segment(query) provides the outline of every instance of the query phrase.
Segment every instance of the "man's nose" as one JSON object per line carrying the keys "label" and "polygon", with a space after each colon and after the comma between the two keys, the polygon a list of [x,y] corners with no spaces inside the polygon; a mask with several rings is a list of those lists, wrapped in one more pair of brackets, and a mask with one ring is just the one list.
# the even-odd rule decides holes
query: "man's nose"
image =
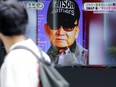
{"label": "man's nose", "polygon": [[65,32],[62,26],[61,25],[57,32],[57,34],[61,35],[65,34]]}

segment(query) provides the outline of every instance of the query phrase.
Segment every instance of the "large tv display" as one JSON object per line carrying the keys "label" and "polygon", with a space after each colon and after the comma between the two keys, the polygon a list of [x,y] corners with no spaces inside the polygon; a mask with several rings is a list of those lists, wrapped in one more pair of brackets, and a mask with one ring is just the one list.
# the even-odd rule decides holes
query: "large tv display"
{"label": "large tv display", "polygon": [[[84,52],[88,51],[88,46],[86,45],[86,41],[85,37],[86,37],[85,31],[83,28],[83,19],[82,0],[45,0],[38,0],[39,3],[43,5],[43,9],[39,10],[38,11],[38,46],[40,46],[50,57],[53,63],[54,62],[55,64],[64,65],[71,65],[80,64],[84,65],[88,64],[88,61],[87,56],[85,59],[86,53]],[[61,29],[62,28],[64,29]],[[65,53],[67,54],[64,54]]]}
{"label": "large tv display", "polygon": [[[43,8],[38,10],[38,21],[37,42],[38,46],[48,54],[52,60],[52,62],[55,62],[56,64],[63,65],[73,65],[77,64],[86,66],[86,65],[115,66],[116,64],[116,53],[115,28],[115,24],[116,20],[115,17],[116,5],[115,0],[66,0],[53,0],[54,3],[50,3],[52,0],[38,0],[39,4],[40,3],[42,7]],[[76,2],[79,8],[80,14],[79,20],[77,20],[77,25],[76,25],[72,27],[74,21],[72,21],[73,19],[74,18],[66,15],[76,14],[78,17],[77,9],[75,2]],[[69,42],[67,41],[68,35],[66,37],[66,33],[71,34],[72,34],[72,39],[69,40]],[[72,33],[74,28],[74,31],[77,26],[79,30],[75,31],[79,34],[76,34],[77,36],[76,37],[74,33]],[[71,54],[65,54],[67,50]],[[81,50],[77,52],[77,47],[79,50],[79,46]],[[73,41],[73,36],[75,37],[74,41],[74,44]],[[69,43],[72,41],[73,45]],[[80,44],[75,46],[75,44]]]}
{"label": "large tv display", "polygon": [[[115,19],[116,9],[116,4],[115,0],[63,0],[44,0],[28,1],[24,0],[24,1],[20,0],[20,3],[26,8],[29,15],[29,23],[27,27],[26,36],[28,38],[32,38],[32,39],[38,46],[39,47],[49,55],[52,61],[53,62],[57,65],[69,66],[72,65],[80,65],[87,66],[91,65],[104,67],[102,66],[116,66],[116,52],[115,29],[116,17]],[[77,22],[76,20],[77,17]]]}

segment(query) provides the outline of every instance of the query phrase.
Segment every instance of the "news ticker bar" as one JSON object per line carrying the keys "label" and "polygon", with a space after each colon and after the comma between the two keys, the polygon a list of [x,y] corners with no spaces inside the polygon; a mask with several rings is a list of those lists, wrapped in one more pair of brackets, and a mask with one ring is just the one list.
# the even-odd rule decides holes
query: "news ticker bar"
{"label": "news ticker bar", "polygon": [[84,3],[83,6],[83,10],[88,11],[116,11],[116,3],[112,2],[111,4],[111,2],[107,3],[100,3],[96,2],[98,3]]}

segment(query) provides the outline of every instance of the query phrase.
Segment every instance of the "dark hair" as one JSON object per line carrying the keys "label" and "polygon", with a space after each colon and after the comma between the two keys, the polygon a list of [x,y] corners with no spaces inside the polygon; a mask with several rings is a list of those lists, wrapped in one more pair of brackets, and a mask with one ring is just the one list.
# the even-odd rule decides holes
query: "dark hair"
{"label": "dark hair", "polygon": [[79,7],[77,3],[77,2],[74,1],[76,0],[52,0],[49,5],[47,15],[47,23],[52,26],[53,26],[53,23],[55,25],[54,21],[55,22],[56,22],[58,23],[55,23],[59,25],[61,24],[62,25],[70,24],[75,22],[75,20],[79,21],[80,16],[80,12]]}
{"label": "dark hair", "polygon": [[7,0],[5,1],[0,1],[0,33],[5,34],[3,35],[9,36],[20,35],[25,33],[26,24],[28,23],[28,16],[26,11],[21,5],[18,1],[14,0]]}

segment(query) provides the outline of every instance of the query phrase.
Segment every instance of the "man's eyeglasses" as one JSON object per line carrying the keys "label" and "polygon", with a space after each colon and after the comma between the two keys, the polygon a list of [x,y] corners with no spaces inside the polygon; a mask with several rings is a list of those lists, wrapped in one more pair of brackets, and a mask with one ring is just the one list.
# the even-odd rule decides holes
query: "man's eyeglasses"
{"label": "man's eyeglasses", "polygon": [[61,25],[49,25],[52,30],[57,30],[62,26],[65,31],[69,32],[73,31],[75,26],[79,26],[77,25],[74,24],[70,25],[63,25],[65,26]]}

